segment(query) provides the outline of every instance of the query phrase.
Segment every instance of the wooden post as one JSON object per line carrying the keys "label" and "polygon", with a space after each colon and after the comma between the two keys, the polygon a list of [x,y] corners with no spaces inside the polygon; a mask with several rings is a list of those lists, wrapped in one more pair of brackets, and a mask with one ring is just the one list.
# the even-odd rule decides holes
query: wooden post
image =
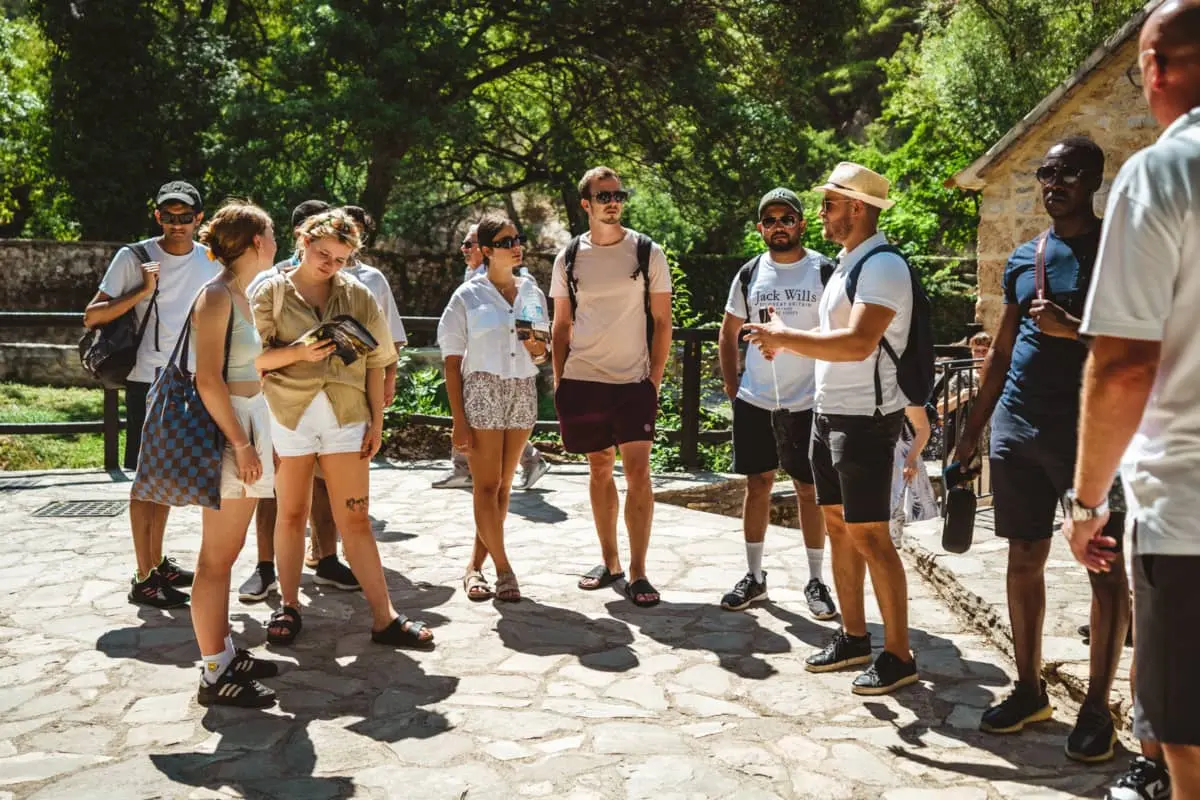
{"label": "wooden post", "polygon": [[119,453],[119,439],[120,425],[118,391],[111,389],[104,389],[104,414],[103,418],[104,430],[104,468],[109,471],[119,469],[121,465]]}
{"label": "wooden post", "polygon": [[683,364],[681,404],[680,458],[686,467],[693,469],[699,467],[698,447],[700,424],[700,415],[701,341],[697,336],[687,336],[683,343]]}

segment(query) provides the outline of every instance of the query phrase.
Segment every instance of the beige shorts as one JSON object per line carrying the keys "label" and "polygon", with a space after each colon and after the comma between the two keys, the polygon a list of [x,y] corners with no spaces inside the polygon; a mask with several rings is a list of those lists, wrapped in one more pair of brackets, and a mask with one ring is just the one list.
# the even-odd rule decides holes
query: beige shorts
{"label": "beige shorts", "polygon": [[234,447],[227,442],[222,456],[221,498],[274,498],[274,467],[270,415],[265,396],[261,393],[252,397],[231,396],[232,406],[239,423],[247,434],[259,457],[262,467],[262,474],[259,480],[253,484],[246,484],[240,479]]}

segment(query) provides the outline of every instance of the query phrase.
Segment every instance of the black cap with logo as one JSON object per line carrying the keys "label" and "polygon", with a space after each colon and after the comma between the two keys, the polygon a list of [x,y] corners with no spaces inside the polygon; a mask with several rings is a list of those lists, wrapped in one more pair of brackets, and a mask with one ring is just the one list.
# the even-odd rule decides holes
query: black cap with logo
{"label": "black cap with logo", "polygon": [[190,183],[183,181],[171,181],[160,187],[156,196],[155,206],[160,208],[164,205],[171,202],[178,202],[188,205],[195,211],[202,211],[202,199],[197,189]]}

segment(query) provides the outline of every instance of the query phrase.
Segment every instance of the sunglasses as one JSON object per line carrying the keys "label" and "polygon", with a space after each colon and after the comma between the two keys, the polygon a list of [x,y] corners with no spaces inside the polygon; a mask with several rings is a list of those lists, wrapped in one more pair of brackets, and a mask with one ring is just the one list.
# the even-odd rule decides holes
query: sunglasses
{"label": "sunglasses", "polygon": [[524,246],[528,239],[523,235],[517,235],[495,240],[489,244],[481,246],[503,249],[510,249],[517,246]]}
{"label": "sunglasses", "polygon": [[177,225],[188,225],[193,223],[197,217],[195,212],[172,213],[165,211],[159,211],[159,217],[162,224]]}
{"label": "sunglasses", "polygon": [[797,225],[800,220],[794,215],[787,214],[780,217],[769,216],[763,217],[760,221],[763,228],[770,229],[774,227],[778,224],[786,228],[791,228]]}
{"label": "sunglasses", "polygon": [[461,249],[468,250],[474,249],[477,246],[477,242],[469,240],[463,240],[461,244]]}
{"label": "sunglasses", "polygon": [[824,212],[828,212],[840,204],[852,202],[852,200],[833,200],[827,197],[822,199],[820,207]]}
{"label": "sunglasses", "polygon": [[622,203],[626,202],[630,195],[629,191],[621,190],[615,191],[598,191],[589,198],[601,204],[618,203]]}
{"label": "sunglasses", "polygon": [[1088,174],[1088,170],[1074,167],[1043,165],[1036,170],[1035,176],[1039,183],[1044,186],[1059,184],[1066,186],[1075,186]]}

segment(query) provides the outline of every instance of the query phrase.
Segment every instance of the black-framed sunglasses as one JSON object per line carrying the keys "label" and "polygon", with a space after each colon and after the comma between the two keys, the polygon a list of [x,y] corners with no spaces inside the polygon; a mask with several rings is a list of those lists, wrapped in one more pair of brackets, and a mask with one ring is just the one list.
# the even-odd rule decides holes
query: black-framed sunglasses
{"label": "black-framed sunglasses", "polygon": [[601,204],[618,203],[625,203],[630,196],[630,192],[623,190],[617,190],[615,191],[600,191],[595,193],[590,196],[591,199]]}
{"label": "black-framed sunglasses", "polygon": [[159,216],[161,224],[182,225],[188,225],[193,223],[197,216],[195,212],[172,213],[167,211],[160,211]]}
{"label": "black-framed sunglasses", "polygon": [[763,217],[760,222],[764,229],[770,229],[780,224],[783,228],[790,228],[794,227],[798,224],[799,220],[797,216],[790,214],[786,214],[780,217],[770,216]]}
{"label": "black-framed sunglasses", "polygon": [[1166,56],[1154,50],[1147,50],[1139,53],[1137,61],[1126,70],[1125,75],[1131,85],[1138,89],[1144,88],[1144,75],[1142,69],[1142,60],[1147,53],[1152,54],[1154,62],[1160,71],[1165,68],[1167,61]]}
{"label": "black-framed sunglasses", "polygon": [[1076,167],[1043,165],[1036,170],[1035,177],[1041,185],[1046,186],[1057,184],[1070,187],[1079,184],[1083,177],[1088,174],[1088,170]]}
{"label": "black-framed sunglasses", "polygon": [[469,240],[463,240],[460,246],[461,249],[465,250],[469,250],[473,249],[477,246],[477,242]]}
{"label": "black-framed sunglasses", "polygon": [[527,243],[527,238],[523,235],[517,235],[495,240],[485,246],[502,249],[510,249],[518,245],[523,246]]}

